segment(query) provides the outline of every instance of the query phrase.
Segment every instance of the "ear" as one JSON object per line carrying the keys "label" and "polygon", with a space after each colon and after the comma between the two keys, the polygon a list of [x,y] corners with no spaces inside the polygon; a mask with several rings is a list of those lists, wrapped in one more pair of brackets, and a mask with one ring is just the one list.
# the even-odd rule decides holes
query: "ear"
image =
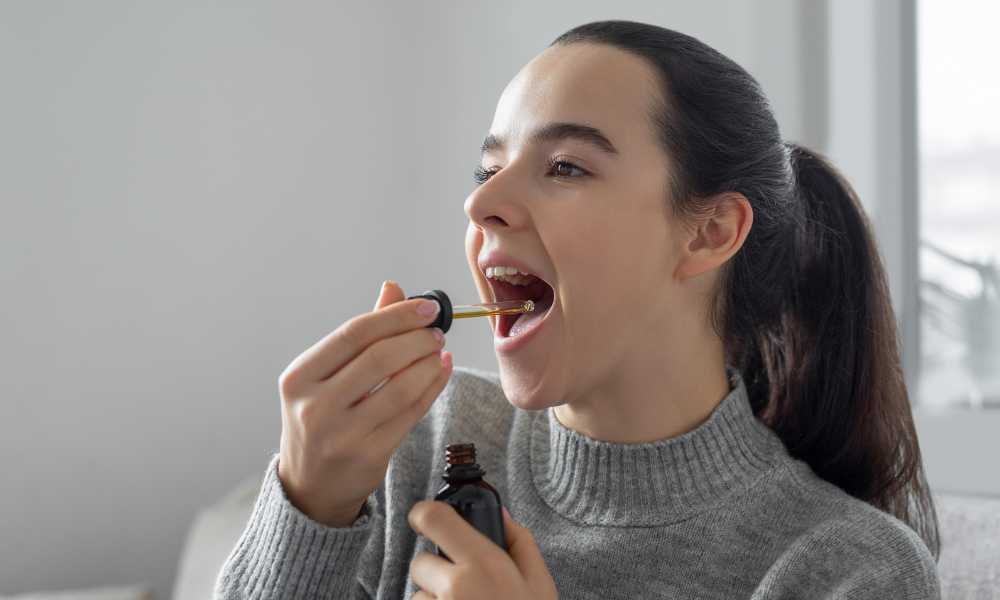
{"label": "ear", "polygon": [[701,274],[719,267],[732,257],[742,246],[750,230],[753,220],[753,210],[745,196],[735,192],[726,192],[715,197],[706,213],[698,217],[694,226],[686,229],[687,236],[682,243],[678,262],[674,272],[674,277],[679,280],[684,280]]}

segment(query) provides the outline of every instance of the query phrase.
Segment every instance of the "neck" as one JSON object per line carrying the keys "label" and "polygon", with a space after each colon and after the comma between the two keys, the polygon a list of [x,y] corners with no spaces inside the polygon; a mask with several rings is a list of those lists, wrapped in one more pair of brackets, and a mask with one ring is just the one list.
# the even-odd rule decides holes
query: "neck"
{"label": "neck", "polygon": [[593,439],[617,443],[642,443],[674,437],[690,431],[706,421],[712,412],[729,392],[722,342],[716,335],[693,336],[694,343],[687,343],[681,348],[664,346],[659,339],[649,345],[659,347],[632,346],[629,353],[621,358],[612,375],[572,401],[553,407],[553,413],[561,424]]}
{"label": "neck", "polygon": [[768,472],[781,465],[787,465],[789,457],[780,438],[754,415],[739,371],[730,368],[731,390],[703,423],[683,435],[645,443],[612,443],[592,439],[562,425],[555,417],[553,408],[529,413],[530,445],[522,470],[531,472],[535,488],[549,507],[570,520],[590,525],[613,526],[657,526],[679,522],[748,491]]}

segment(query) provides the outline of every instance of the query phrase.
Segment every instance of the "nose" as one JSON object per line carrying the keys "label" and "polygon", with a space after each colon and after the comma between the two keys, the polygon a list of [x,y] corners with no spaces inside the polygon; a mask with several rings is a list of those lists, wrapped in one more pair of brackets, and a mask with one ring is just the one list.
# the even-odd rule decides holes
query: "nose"
{"label": "nose", "polygon": [[509,166],[492,175],[488,180],[478,186],[466,199],[464,209],[469,219],[481,229],[492,229],[499,230],[522,227],[527,220],[523,199],[527,191],[520,188],[516,179],[517,175]]}

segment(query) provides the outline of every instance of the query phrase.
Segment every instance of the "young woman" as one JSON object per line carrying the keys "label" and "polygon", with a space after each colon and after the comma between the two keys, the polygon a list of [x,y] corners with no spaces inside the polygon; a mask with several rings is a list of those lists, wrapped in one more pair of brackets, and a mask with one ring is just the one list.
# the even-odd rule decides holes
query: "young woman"
{"label": "young woman", "polygon": [[[567,598],[939,598],[937,520],[923,474],[885,279],[868,222],[851,187],[821,155],[783,139],[759,84],[741,67],[693,37],[634,21],[588,23],[564,34],[516,75],[499,100],[476,173],[478,185],[467,200],[466,256],[482,300],[532,297],[540,310],[518,318],[491,319],[500,374],[455,367],[432,328],[436,303],[407,298],[397,284],[384,283],[375,310],[350,320],[294,360],[280,377],[283,417],[280,451],[270,461],[251,520],[218,577],[216,598],[540,599]],[[447,505],[430,500],[440,487],[447,443],[475,442],[479,461],[506,505],[507,553],[473,528]]]}

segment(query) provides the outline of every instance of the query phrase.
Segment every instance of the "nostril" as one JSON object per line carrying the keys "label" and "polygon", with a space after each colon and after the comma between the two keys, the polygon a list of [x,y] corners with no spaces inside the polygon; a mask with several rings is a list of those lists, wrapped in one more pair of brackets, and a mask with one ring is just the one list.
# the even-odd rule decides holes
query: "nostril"
{"label": "nostril", "polygon": [[505,226],[508,224],[500,218],[495,216],[489,216],[484,220],[488,223],[492,221],[500,222],[498,223]]}

